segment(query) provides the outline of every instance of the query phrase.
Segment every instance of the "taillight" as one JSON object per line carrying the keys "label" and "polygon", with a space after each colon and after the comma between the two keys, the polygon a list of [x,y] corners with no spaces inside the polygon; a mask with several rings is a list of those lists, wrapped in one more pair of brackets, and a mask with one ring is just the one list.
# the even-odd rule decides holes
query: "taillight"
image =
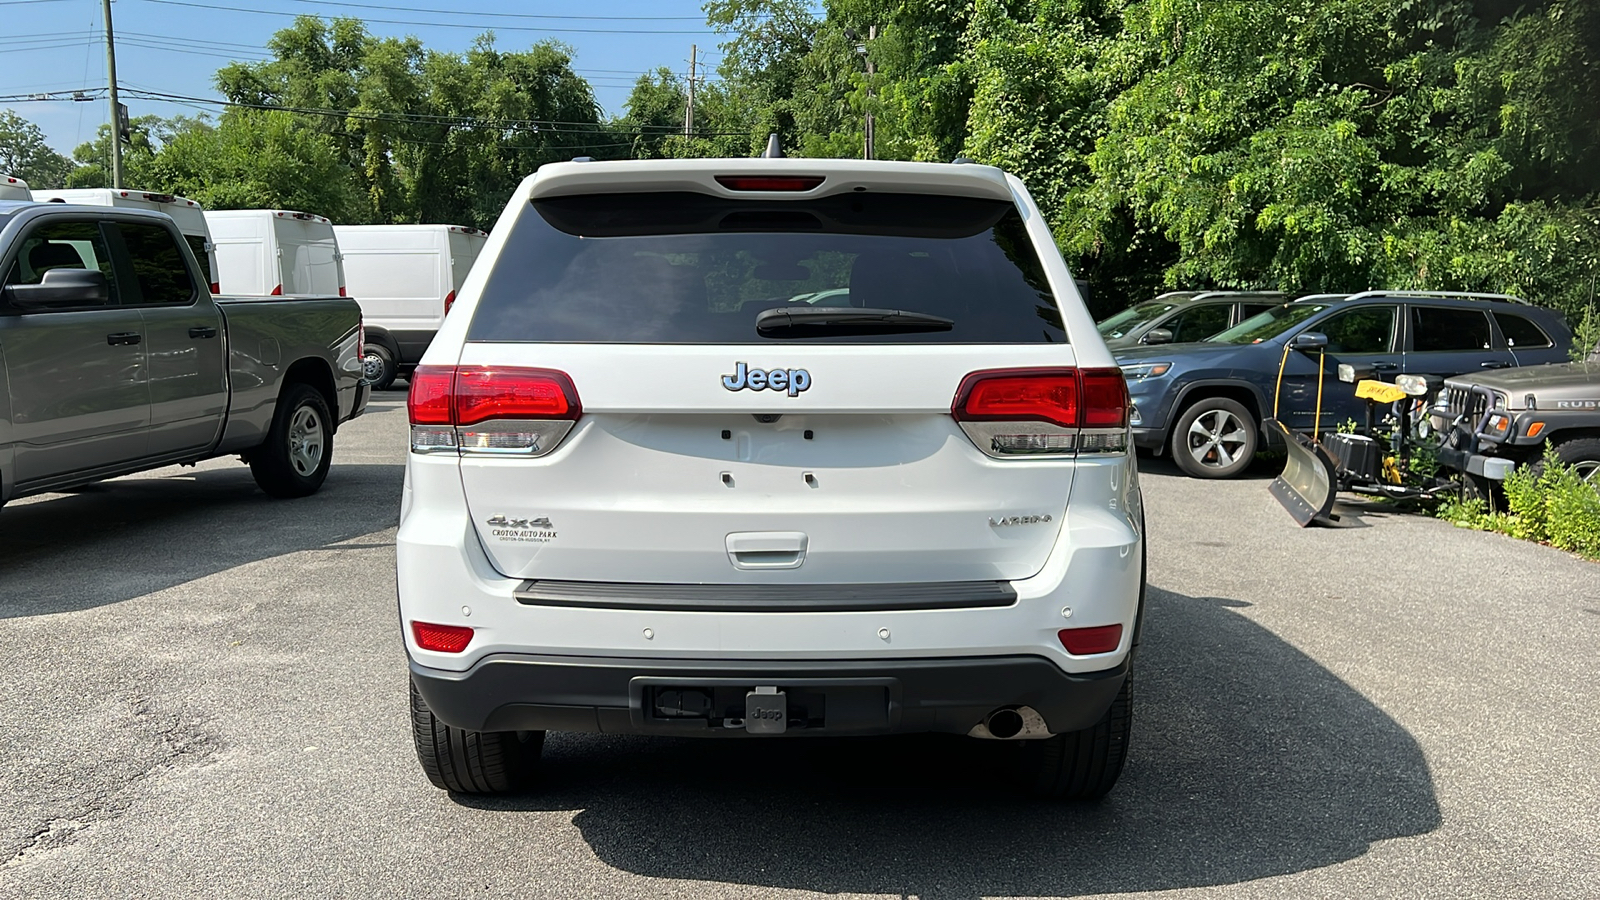
{"label": "taillight", "polygon": [[474,631],[471,627],[437,624],[413,621],[412,630],[414,638],[419,648],[430,651],[455,654],[464,651],[471,641]]}
{"label": "taillight", "polygon": [[979,371],[968,375],[960,384],[951,411],[963,430],[985,454],[997,458],[1070,456],[1079,453],[1122,452],[1127,448],[1128,393],[1121,371],[1115,368],[1044,368]]}
{"label": "taillight", "polygon": [[1058,638],[1066,650],[1073,655],[1088,655],[1112,652],[1119,647],[1123,630],[1121,623],[1112,625],[1065,629],[1058,632]]}
{"label": "taillight", "polygon": [[448,315],[456,298],[456,292],[452,290],[444,297],[444,314]]}
{"label": "taillight", "polygon": [[343,297],[347,297],[347,289],[345,285],[340,285],[338,292],[338,296]]}
{"label": "taillight", "polygon": [[209,285],[210,294],[216,295],[221,293],[220,288],[220,283],[214,282]]}
{"label": "taillight", "polygon": [[560,371],[534,368],[481,366],[420,366],[412,374],[408,408],[412,429],[412,450],[418,452],[450,452],[543,456],[559,445],[583,413],[572,379]]}
{"label": "taillight", "polygon": [[365,356],[365,337],[364,322],[358,322],[356,353],[356,360],[363,360]]}
{"label": "taillight", "polygon": [[270,293],[271,296],[279,296],[283,295],[283,288],[282,284],[279,284],[274,287]]}

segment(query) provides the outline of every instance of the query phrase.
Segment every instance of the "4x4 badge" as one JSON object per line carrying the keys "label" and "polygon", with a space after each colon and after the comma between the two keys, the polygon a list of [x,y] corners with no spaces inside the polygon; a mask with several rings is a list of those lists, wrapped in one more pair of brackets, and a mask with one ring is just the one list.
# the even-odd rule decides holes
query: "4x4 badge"
{"label": "4x4 badge", "polygon": [[746,362],[737,362],[734,373],[721,377],[723,387],[731,392],[747,389],[758,391],[763,390],[786,391],[790,397],[795,397],[808,389],[812,382],[811,377],[806,369],[776,369],[766,370],[748,367]]}

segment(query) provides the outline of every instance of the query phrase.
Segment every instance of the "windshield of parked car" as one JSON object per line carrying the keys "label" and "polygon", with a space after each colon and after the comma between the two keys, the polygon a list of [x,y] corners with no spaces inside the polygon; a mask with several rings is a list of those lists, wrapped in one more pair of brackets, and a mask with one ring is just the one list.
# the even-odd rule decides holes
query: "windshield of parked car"
{"label": "windshield of parked car", "polygon": [[1115,339],[1122,337],[1143,325],[1152,321],[1176,307],[1174,303],[1163,301],[1147,301],[1124,310],[1099,323],[1096,328],[1103,337]]}
{"label": "windshield of parked car", "polygon": [[[739,199],[666,192],[563,196],[533,201],[520,212],[489,274],[467,333],[470,341],[653,343],[852,342],[885,343],[1065,343],[1068,337],[1041,263],[1014,202],[988,199],[867,192],[795,200]],[[773,309],[789,315],[760,317]]]}
{"label": "windshield of parked car", "polygon": [[1216,342],[1236,344],[1251,344],[1277,337],[1325,309],[1326,305],[1293,303],[1276,307],[1258,314],[1233,327],[1207,338],[1207,342]]}

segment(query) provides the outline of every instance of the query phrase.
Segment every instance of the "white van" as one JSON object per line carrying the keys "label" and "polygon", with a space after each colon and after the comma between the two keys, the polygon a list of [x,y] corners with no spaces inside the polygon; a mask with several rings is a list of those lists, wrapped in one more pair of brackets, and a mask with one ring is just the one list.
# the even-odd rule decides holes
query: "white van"
{"label": "white van", "polygon": [[335,226],[349,291],[361,304],[366,331],[366,376],[376,389],[388,388],[397,374],[408,375],[428,347],[487,240],[487,233],[470,227],[446,225]]}
{"label": "white van", "polygon": [[27,183],[21,179],[12,176],[0,174],[0,200],[17,201],[29,201],[33,199]]}
{"label": "white van", "polygon": [[35,201],[158,211],[171,217],[207,274],[211,293],[218,294],[217,259],[212,247],[203,208],[195,201],[176,195],[133,190],[105,188],[85,189],[39,190],[31,192]]}
{"label": "white van", "polygon": [[239,296],[346,296],[345,281],[339,248],[330,219],[296,210],[244,210],[206,211],[205,216],[216,247],[222,294]]}

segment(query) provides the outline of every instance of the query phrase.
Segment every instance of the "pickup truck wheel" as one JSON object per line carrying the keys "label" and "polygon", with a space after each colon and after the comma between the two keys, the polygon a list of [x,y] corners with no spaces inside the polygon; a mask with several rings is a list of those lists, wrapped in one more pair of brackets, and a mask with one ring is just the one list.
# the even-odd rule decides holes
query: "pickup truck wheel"
{"label": "pickup truck wheel", "polygon": [[522,732],[475,732],[454,728],[438,720],[412,683],[410,687],[411,716],[415,747],[419,761],[430,782],[441,789],[453,792],[477,794],[505,793],[527,788],[536,771],[545,735],[544,731]]}
{"label": "pickup truck wheel", "polygon": [[1241,403],[1222,397],[1201,398],[1186,409],[1177,421],[1170,438],[1172,456],[1179,468],[1192,477],[1215,479],[1232,478],[1243,472],[1255,456],[1259,437],[1254,417]]}
{"label": "pickup truck wheel", "polygon": [[1131,732],[1130,674],[1124,680],[1118,695],[1099,723],[1080,731],[1056,735],[1046,739],[1016,741],[1020,752],[1016,772],[1019,784],[1025,792],[1044,798],[1066,800],[1094,800],[1103,797],[1113,788],[1122,770]]}
{"label": "pickup truck wheel", "polygon": [[303,497],[315,493],[326,479],[332,458],[332,419],[325,400],[319,392],[306,384],[294,384],[287,386],[275,412],[273,422],[265,442],[250,452],[249,463],[253,477],[260,488],[269,495],[281,498]]}
{"label": "pickup truck wheel", "polygon": [[371,385],[373,390],[386,390],[391,387],[397,373],[397,365],[392,354],[382,346],[374,344],[367,344],[362,358],[363,376]]}

